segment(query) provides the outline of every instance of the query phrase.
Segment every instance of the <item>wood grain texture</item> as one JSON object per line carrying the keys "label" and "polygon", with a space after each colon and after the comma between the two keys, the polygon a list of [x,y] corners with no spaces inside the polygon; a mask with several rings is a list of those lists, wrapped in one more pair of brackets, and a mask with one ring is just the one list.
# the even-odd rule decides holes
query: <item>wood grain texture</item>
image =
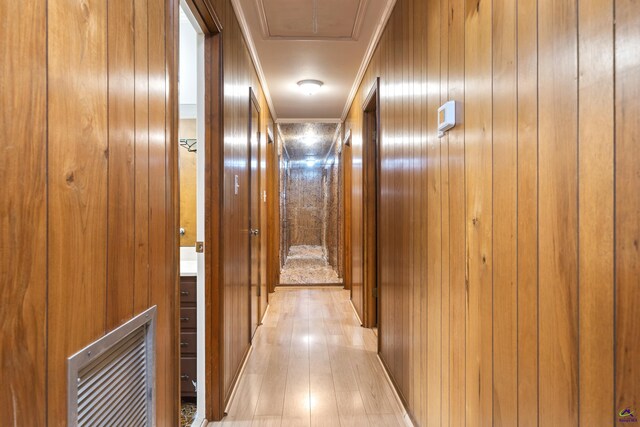
{"label": "wood grain texture", "polygon": [[537,7],[537,0],[518,0],[518,51],[517,55],[518,71],[517,129],[518,175],[517,216],[518,220],[517,239],[517,277],[518,281],[517,294],[518,346],[517,350],[518,370],[518,426],[538,426],[538,214],[537,210],[538,196],[538,122]]}
{"label": "wood grain texture", "polygon": [[[427,330],[427,337],[422,336],[420,352],[417,357],[421,366],[419,379],[427,384],[420,393],[420,399],[427,402],[416,418],[427,419],[426,426],[438,426],[446,424],[445,408],[448,403],[448,394],[444,392],[448,379],[448,359],[446,353],[442,351],[448,336],[445,328],[448,310],[444,302],[447,291],[442,275],[443,242],[442,205],[442,172],[441,141],[437,136],[437,115],[430,114],[441,105],[440,93],[441,89],[439,84],[427,85],[426,99],[420,99],[415,119],[420,127],[418,135],[421,141],[425,139],[426,143],[422,150],[421,168],[420,172],[426,179],[426,229],[421,238],[426,239],[427,247],[418,255],[418,259],[426,259],[420,272],[420,276],[426,276],[426,293],[424,283],[419,294],[422,301],[419,317],[423,320],[417,325],[416,336],[419,330]],[[415,54],[420,66],[419,82],[426,81],[441,81],[441,53],[440,36],[443,29],[442,14],[440,1],[425,4],[417,2],[414,14],[417,18],[416,27],[424,29],[419,35],[418,50],[426,52]],[[427,121],[421,120],[426,115]],[[418,185],[419,193],[422,185]]]}
{"label": "wood grain texture", "polygon": [[579,2],[579,86],[578,127],[579,149],[578,163],[579,201],[579,332],[579,421],[582,426],[610,425],[614,393],[614,289],[612,285],[614,274],[614,66],[613,2],[606,0],[586,1]]}
{"label": "wood grain texture", "polygon": [[493,424],[493,389],[492,385],[493,369],[492,347],[493,343],[493,280],[493,208],[492,204],[493,166],[492,137],[493,128],[492,113],[492,32],[491,28],[492,2],[481,0],[467,0],[465,13],[465,180],[467,243],[467,303],[466,366],[466,422],[468,426]]}
{"label": "wood grain texture", "polygon": [[577,42],[576,1],[555,3],[538,2],[539,78],[538,92],[539,100],[539,181],[538,185],[539,197],[538,211],[539,221],[539,388],[540,424],[554,423],[569,426],[578,424],[578,312],[577,213],[577,118]]}
{"label": "wood grain texture", "polygon": [[[381,77],[380,222],[380,354],[416,425],[607,425],[618,412],[637,401],[637,329],[632,307],[637,304],[638,214],[638,158],[632,148],[639,125],[634,100],[638,95],[637,26],[632,25],[640,14],[636,1],[617,3],[607,0],[544,2],[533,0],[398,0],[344,124],[353,134],[354,163],[361,162],[362,103],[374,78]],[[448,99],[457,101],[456,126],[442,138],[436,138],[435,110]],[[353,194],[363,194],[363,181],[356,175],[347,186]],[[356,208],[350,214],[354,225],[365,220]],[[362,240],[362,230],[354,228],[350,234],[355,242]],[[357,276],[361,260],[353,254],[354,272]]]}
{"label": "wood grain texture", "polygon": [[492,73],[493,121],[493,278],[493,341],[494,352],[493,395],[493,423],[497,426],[517,426],[518,405],[517,340],[517,292],[518,288],[517,271],[517,187],[518,183],[517,168],[517,102],[518,98],[517,85],[517,31],[516,0],[494,0],[493,5],[492,43],[493,69]]}
{"label": "wood grain texture", "polygon": [[47,225],[46,202],[47,195],[46,166],[47,143],[46,2],[35,0],[24,2],[1,2],[0,10],[4,22],[0,26],[0,53],[3,59],[0,64],[0,132],[3,142],[0,152],[0,232],[2,236],[0,240],[0,381],[4,389],[0,396],[0,419],[8,425],[46,425],[46,365]]}
{"label": "wood grain texture", "polygon": [[133,316],[134,291],[135,261],[135,133],[136,129],[135,114],[135,17],[133,0],[116,0],[108,2],[107,18],[108,46],[108,134],[109,138],[108,191],[107,291],[107,330],[112,329]]}
{"label": "wood grain texture", "polygon": [[[106,317],[108,177],[108,112],[107,13],[106,2],[98,0],[87,2],[70,0],[49,5],[48,12],[48,187],[48,300],[47,311],[48,335],[47,352],[48,426],[66,426],[66,358],[105,334]],[[82,78],[72,78],[71,70],[84,70]]]}
{"label": "wood grain texture", "polygon": [[[177,297],[175,231],[176,195],[175,155],[177,147],[169,143],[177,131],[173,105],[175,98],[174,48],[177,2],[156,0],[149,6],[147,0],[85,1],[67,0],[44,5],[34,2],[2,5],[2,14],[11,20],[3,25],[2,100],[8,108],[2,110],[0,126],[7,142],[0,152],[0,173],[8,191],[2,191],[1,226],[4,234],[0,270],[2,278],[2,381],[10,390],[0,402],[3,423],[60,426],[67,424],[67,358],[151,305],[158,303],[157,425],[174,425],[177,420],[177,349],[173,302]],[[150,225],[153,229],[153,241],[149,240]],[[173,11],[165,15],[165,6]]]}
{"label": "wood grain texture", "polygon": [[640,68],[637,41],[640,36],[640,28],[637,24],[640,14],[640,3],[626,0],[616,2],[615,7],[615,133],[615,290],[615,409],[616,413],[640,401],[640,373],[637,362],[640,356],[640,330],[638,320],[637,308],[640,303],[640,289],[639,285],[640,271],[640,200],[639,196],[640,180],[640,152],[638,148],[638,137],[640,126],[640,116],[638,100],[640,93],[640,83],[638,79]]}
{"label": "wood grain texture", "polygon": [[466,422],[465,356],[466,352],[466,321],[467,289],[465,202],[465,162],[464,141],[466,129],[466,123],[464,103],[465,98],[464,71],[464,52],[465,46],[464,31],[464,2],[460,0],[450,0],[448,22],[449,31],[447,35],[449,48],[448,69],[448,99],[456,100],[456,127],[447,134],[448,143],[449,207],[449,264],[450,312],[450,391],[450,425],[455,426],[464,426]]}
{"label": "wood grain texture", "polygon": [[134,281],[134,313],[139,313],[149,306],[149,238],[149,105],[148,99],[149,91],[149,68],[148,57],[149,53],[148,12],[148,0],[135,0],[134,10],[135,18],[135,58],[135,149],[134,153],[135,181],[135,233],[134,242],[135,246]]}

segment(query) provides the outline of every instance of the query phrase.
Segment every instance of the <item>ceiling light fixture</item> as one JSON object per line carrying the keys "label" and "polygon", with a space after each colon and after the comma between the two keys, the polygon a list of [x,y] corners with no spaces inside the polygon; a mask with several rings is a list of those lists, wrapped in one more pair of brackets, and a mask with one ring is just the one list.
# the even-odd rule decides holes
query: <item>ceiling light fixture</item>
{"label": "ceiling light fixture", "polygon": [[306,94],[310,96],[318,92],[323,85],[323,81],[308,79],[306,80],[302,80],[297,83],[300,89]]}

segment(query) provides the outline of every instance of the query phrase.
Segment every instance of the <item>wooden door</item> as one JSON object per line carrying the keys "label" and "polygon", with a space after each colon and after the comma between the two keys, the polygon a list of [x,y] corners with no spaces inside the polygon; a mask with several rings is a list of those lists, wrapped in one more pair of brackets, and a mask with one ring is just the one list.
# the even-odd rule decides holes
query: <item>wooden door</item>
{"label": "wooden door", "polygon": [[257,328],[259,321],[259,303],[261,279],[260,264],[260,248],[261,244],[260,225],[260,192],[259,147],[260,136],[259,131],[259,126],[260,108],[258,103],[252,90],[251,89],[250,94],[249,129],[249,159],[250,181],[250,197],[249,202],[250,222],[249,226],[250,232],[250,326],[250,336],[253,337]]}

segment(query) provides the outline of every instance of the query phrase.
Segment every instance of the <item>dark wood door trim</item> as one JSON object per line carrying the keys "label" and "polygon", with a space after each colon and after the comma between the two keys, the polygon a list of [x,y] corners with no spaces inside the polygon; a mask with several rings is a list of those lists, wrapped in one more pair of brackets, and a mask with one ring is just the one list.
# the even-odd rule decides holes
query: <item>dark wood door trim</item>
{"label": "dark wood door trim", "polygon": [[379,309],[380,293],[378,275],[379,256],[378,243],[378,227],[380,188],[379,184],[380,164],[379,160],[380,130],[380,80],[378,76],[372,86],[362,106],[363,115],[363,188],[364,242],[363,246],[364,274],[363,299],[363,321],[365,327],[379,326]]}

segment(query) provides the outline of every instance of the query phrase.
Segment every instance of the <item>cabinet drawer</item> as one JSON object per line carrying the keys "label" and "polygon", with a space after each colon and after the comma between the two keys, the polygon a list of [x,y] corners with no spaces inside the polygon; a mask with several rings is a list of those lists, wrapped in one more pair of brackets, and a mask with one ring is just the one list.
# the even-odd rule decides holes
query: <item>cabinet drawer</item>
{"label": "cabinet drawer", "polygon": [[181,277],[180,282],[180,303],[196,303],[196,277]]}
{"label": "cabinet drawer", "polygon": [[196,332],[182,332],[180,336],[180,346],[181,354],[196,354],[197,348],[197,341]]}
{"label": "cabinet drawer", "polygon": [[197,310],[195,307],[182,307],[180,310],[180,327],[181,331],[188,330],[188,329],[195,330],[197,324],[196,320]]}
{"label": "cabinet drawer", "polygon": [[188,394],[195,393],[196,389],[193,383],[197,381],[197,366],[195,357],[182,357],[180,363],[181,361],[181,390],[183,395]]}

